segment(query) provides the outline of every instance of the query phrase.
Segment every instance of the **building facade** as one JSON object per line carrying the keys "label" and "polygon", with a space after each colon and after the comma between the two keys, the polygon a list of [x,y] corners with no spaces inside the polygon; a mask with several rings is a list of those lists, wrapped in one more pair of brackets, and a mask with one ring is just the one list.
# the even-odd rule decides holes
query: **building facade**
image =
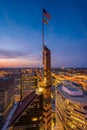
{"label": "building facade", "polygon": [[14,99],[14,79],[12,78],[0,78],[0,129],[1,129],[7,117],[9,112],[13,105]]}
{"label": "building facade", "polygon": [[51,121],[52,123],[51,119],[52,119],[51,115],[52,117],[51,112],[52,114],[51,103],[51,53],[49,49],[44,45],[43,59],[44,69],[44,84],[45,84],[43,88],[43,126],[44,130],[51,130],[52,128]]}
{"label": "building facade", "polygon": [[37,74],[34,72],[30,73],[22,73],[22,78],[21,76],[22,79],[20,80],[22,80],[20,85],[22,85],[20,87],[22,95],[22,98],[26,97],[29,93],[30,90],[35,90],[37,88],[38,82]]}
{"label": "building facade", "polygon": [[[61,122],[61,126],[63,127],[63,130],[87,130],[87,91],[83,91],[76,88],[74,88],[71,86],[59,86],[56,91],[56,121],[56,125],[58,125],[57,123],[60,122]],[[76,94],[77,92],[77,96]]]}

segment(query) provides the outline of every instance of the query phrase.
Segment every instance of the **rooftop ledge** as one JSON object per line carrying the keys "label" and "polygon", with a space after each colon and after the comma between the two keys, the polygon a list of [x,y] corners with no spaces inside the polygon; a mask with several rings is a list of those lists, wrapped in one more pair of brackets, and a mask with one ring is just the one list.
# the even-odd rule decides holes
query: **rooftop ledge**
{"label": "rooftop ledge", "polygon": [[65,87],[66,86],[62,86],[62,90],[68,94],[72,96],[83,96],[83,91],[73,87],[69,86]]}

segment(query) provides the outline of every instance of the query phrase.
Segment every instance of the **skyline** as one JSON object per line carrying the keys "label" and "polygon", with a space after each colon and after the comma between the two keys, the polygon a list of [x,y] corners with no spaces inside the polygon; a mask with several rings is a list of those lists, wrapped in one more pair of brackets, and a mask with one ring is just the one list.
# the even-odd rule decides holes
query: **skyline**
{"label": "skyline", "polygon": [[61,0],[51,0],[45,1],[47,0],[41,0],[43,1],[38,0],[38,3],[36,0],[30,1],[32,0],[1,0],[0,3],[0,67],[41,67],[42,65],[42,8],[45,8],[47,12],[51,15],[51,19],[49,21],[48,25],[45,25],[45,43],[50,50],[51,50],[52,58],[52,67],[87,67],[87,62],[86,58],[87,52],[87,19],[86,15],[87,9],[86,10],[87,1],[85,0],[84,1],[80,0],[70,0],[72,1],[66,0],[67,1]]}

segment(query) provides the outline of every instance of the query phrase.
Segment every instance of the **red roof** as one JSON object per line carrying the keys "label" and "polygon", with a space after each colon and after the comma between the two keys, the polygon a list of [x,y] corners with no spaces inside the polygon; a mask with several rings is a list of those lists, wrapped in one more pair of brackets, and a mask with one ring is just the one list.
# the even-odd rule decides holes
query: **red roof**
{"label": "red roof", "polygon": [[10,121],[10,122],[9,126],[13,124],[14,124],[14,123],[24,111],[32,102],[37,96],[38,95],[34,92],[36,91],[34,91],[31,93],[25,98],[20,102],[13,115]]}

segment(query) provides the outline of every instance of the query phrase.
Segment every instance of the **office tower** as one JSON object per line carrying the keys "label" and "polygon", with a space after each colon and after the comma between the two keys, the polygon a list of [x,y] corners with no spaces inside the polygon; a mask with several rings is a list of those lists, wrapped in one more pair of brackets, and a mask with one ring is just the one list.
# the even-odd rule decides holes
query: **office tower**
{"label": "office tower", "polygon": [[14,79],[12,78],[0,78],[0,130],[1,128],[3,125],[3,124],[5,121],[11,108],[12,108],[14,100],[14,96],[13,98],[14,94],[13,96],[14,90]]}
{"label": "office tower", "polygon": [[56,113],[57,119],[56,117],[57,121],[56,124],[57,126],[59,121],[61,125],[60,128],[62,130],[62,126],[64,130],[87,130],[87,91],[85,91],[75,87],[76,86],[70,85],[62,85],[64,86],[59,86],[56,91]]}
{"label": "office tower", "polygon": [[24,73],[22,72],[21,82],[20,86],[21,84],[20,88],[21,87],[22,94],[22,98],[26,97],[29,93],[31,89],[32,90],[34,91],[37,87],[38,82],[37,75],[34,71],[30,73],[28,72]]}
{"label": "office tower", "polygon": [[44,71],[44,84],[45,84],[43,88],[43,120],[44,130],[51,130],[51,126],[52,128],[51,123],[51,112],[52,114],[51,107],[51,56],[50,51],[44,44],[43,57]]}

